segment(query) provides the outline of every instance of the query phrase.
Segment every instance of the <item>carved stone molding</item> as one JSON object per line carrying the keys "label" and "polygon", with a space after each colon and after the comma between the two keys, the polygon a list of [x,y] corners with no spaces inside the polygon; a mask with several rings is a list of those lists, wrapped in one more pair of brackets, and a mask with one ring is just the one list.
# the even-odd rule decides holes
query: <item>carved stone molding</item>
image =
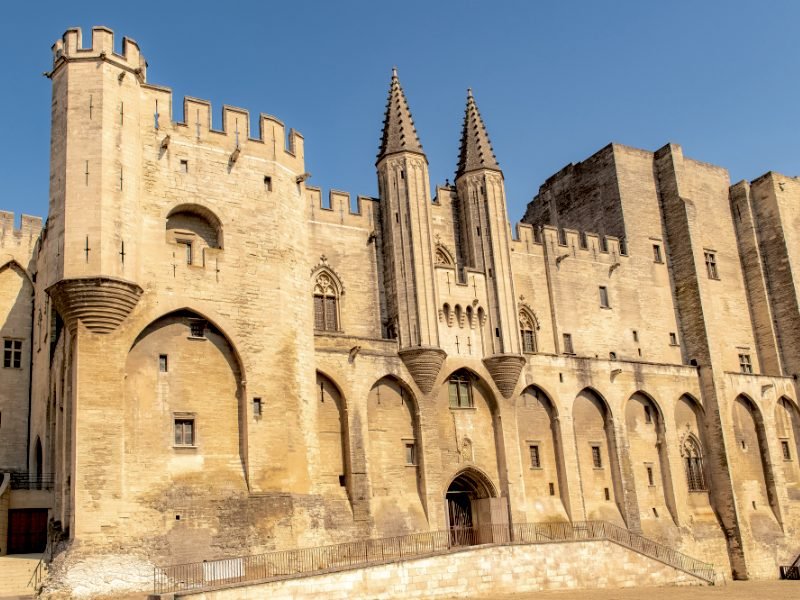
{"label": "carved stone molding", "polygon": [[79,320],[91,331],[100,334],[106,334],[115,330],[130,313],[136,305],[143,291],[137,284],[123,280],[105,277],[88,277],[61,280],[46,290],[51,297],[58,311],[71,331],[75,330]]}
{"label": "carved stone molding", "polygon": [[415,347],[399,351],[399,355],[419,388],[426,394],[431,392],[437,377],[446,357],[446,353],[442,349],[435,347]]}
{"label": "carved stone molding", "polygon": [[501,393],[507,399],[511,397],[517,384],[522,369],[526,362],[525,357],[517,354],[496,354],[482,360],[483,361]]}

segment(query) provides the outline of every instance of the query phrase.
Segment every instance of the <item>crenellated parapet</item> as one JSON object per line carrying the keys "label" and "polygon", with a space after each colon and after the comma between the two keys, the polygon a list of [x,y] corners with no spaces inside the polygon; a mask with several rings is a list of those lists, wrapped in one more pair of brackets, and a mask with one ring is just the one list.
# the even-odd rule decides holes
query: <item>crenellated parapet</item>
{"label": "crenellated parapet", "polygon": [[336,224],[362,228],[372,231],[375,227],[375,219],[379,210],[378,199],[366,196],[358,195],[354,206],[351,200],[351,194],[340,190],[330,189],[326,200],[321,188],[314,186],[306,186],[306,196],[310,211],[310,220],[314,222]]}
{"label": "crenellated parapet", "polygon": [[569,252],[576,257],[582,257],[586,259],[597,259],[603,256],[628,258],[629,256],[625,241],[615,236],[606,235],[566,228],[559,228],[551,225],[535,226],[524,223],[518,223],[516,227],[516,238],[511,242],[513,252],[532,254],[541,254],[542,245],[546,243],[559,254],[559,248],[564,252]]}
{"label": "crenellated parapet", "polygon": [[138,44],[132,39],[124,37],[122,44],[122,55],[115,52],[114,32],[105,26],[97,26],[92,28],[90,46],[84,47],[81,28],[71,28],[65,31],[61,39],[56,41],[52,46],[53,58],[53,73],[66,62],[84,60],[101,60],[110,62],[123,69],[131,72],[137,76],[141,82],[146,81],[146,72],[147,64],[140,52]]}
{"label": "crenellated parapet", "polygon": [[6,211],[0,211],[0,248],[6,249],[10,251],[22,247],[33,248],[42,231],[43,225],[41,217],[25,215],[21,215],[21,220],[20,227],[15,227],[15,213]]}

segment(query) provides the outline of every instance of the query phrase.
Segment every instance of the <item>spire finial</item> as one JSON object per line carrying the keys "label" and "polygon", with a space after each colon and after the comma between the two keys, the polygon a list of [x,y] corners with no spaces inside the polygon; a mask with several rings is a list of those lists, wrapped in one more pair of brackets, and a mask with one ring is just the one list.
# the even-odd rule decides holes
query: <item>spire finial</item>
{"label": "spire finial", "polygon": [[501,171],[497,162],[484,124],[473,96],[472,89],[468,87],[467,94],[467,99],[461,139],[460,153],[456,173],[456,179],[469,171],[486,169]]}
{"label": "spire finial", "polygon": [[418,138],[403,90],[397,75],[397,67],[393,67],[383,126],[383,132],[378,156],[378,160],[389,154],[400,152],[415,152],[423,155],[422,146]]}

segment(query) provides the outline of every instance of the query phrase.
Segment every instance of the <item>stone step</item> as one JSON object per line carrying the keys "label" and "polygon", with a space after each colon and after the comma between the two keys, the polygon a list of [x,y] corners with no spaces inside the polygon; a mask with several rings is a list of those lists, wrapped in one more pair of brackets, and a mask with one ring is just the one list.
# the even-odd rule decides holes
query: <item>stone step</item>
{"label": "stone step", "polygon": [[28,554],[26,555],[18,555],[0,556],[0,599],[19,597],[31,597],[35,591],[32,587],[28,587],[31,577],[39,562],[41,555],[37,554]]}

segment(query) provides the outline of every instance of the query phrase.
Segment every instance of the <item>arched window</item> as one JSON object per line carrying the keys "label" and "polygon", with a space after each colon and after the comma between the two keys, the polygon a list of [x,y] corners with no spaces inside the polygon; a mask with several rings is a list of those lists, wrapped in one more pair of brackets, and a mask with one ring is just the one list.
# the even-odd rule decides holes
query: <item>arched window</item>
{"label": "arched window", "polygon": [[449,266],[453,266],[453,261],[448,251],[442,247],[438,246],[435,253],[435,263],[438,265]]}
{"label": "arched window", "polygon": [[326,271],[322,271],[317,275],[314,286],[314,329],[320,331],[339,331],[339,317],[338,308],[339,291],[337,286],[330,274]]}
{"label": "arched window", "polygon": [[536,347],[535,324],[535,318],[526,310],[521,310],[519,314],[519,322],[523,353],[534,353],[537,351]]}
{"label": "arched window", "polygon": [[690,434],[686,438],[683,443],[681,449],[681,454],[684,460],[688,487],[689,491],[706,491],[706,485],[704,476],[702,455],[699,442],[694,436]]}
{"label": "arched window", "polygon": [[449,402],[451,408],[472,408],[474,405],[471,384],[471,377],[467,371],[463,370],[459,370],[452,374],[449,379]]}

